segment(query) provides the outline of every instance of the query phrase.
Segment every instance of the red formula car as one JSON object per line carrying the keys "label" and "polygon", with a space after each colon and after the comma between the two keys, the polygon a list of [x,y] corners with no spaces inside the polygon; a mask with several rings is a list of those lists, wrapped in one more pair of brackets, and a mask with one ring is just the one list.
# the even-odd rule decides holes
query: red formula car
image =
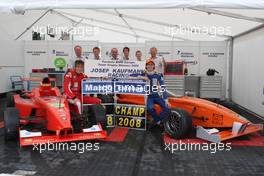
{"label": "red formula car", "polygon": [[[42,87],[32,89],[32,92],[21,95],[17,94],[15,95],[9,94],[7,102],[8,108],[6,109],[4,118],[5,124],[5,139],[8,140],[19,137],[20,145],[23,146],[51,142],[49,143],[76,141],[96,139],[106,138],[107,134],[103,129],[106,125],[106,111],[102,105],[83,106],[83,114],[78,115],[70,111],[72,109],[65,98],[60,93],[58,88],[52,88],[47,90]],[[197,137],[212,142],[219,142],[264,130],[262,124],[252,124],[252,123],[236,113],[218,104],[213,103],[209,101],[201,99],[188,97],[182,97],[176,98],[172,95],[169,101],[171,110],[164,122],[164,127],[165,131],[170,137],[178,139],[184,138],[191,130],[194,125],[197,130]],[[121,104],[144,105],[145,103],[144,96],[136,95],[120,95],[116,101]],[[155,108],[159,113],[161,108],[155,104]],[[113,107],[109,110],[113,112]],[[93,121],[93,126],[89,123]],[[214,128],[209,130],[205,128]]]}
{"label": "red formula car", "polygon": [[[37,144],[48,143],[76,141],[98,139],[105,138],[107,135],[100,122],[104,123],[103,121],[105,118],[104,110],[99,110],[98,113],[96,109],[104,108],[103,107],[95,108],[84,107],[83,114],[77,115],[70,111],[69,105],[66,99],[61,94],[58,88],[51,88],[47,91],[44,87],[33,88],[32,92],[21,95],[17,94],[7,94],[7,108],[4,115],[5,131],[5,139],[10,140],[19,138],[20,146],[25,146]],[[94,118],[94,114],[96,114],[96,124],[91,125],[90,121]]]}

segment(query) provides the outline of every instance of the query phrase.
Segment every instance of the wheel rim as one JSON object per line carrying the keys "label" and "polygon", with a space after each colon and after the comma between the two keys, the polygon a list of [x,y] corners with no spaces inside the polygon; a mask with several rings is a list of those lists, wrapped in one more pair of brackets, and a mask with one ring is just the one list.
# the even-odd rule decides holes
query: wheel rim
{"label": "wheel rim", "polygon": [[170,117],[168,121],[168,127],[173,131],[179,131],[180,129],[180,121],[179,116],[178,116],[173,113],[170,115]]}

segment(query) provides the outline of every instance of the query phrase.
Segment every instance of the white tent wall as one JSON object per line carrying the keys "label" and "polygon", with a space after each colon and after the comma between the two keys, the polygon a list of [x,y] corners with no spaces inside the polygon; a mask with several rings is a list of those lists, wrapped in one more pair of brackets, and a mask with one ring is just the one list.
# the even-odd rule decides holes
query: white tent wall
{"label": "white tent wall", "polygon": [[23,56],[24,58],[24,66],[25,64],[24,72],[25,77],[29,77],[29,73],[32,72],[32,68],[46,68],[48,64],[47,57],[48,59],[48,48],[47,41],[26,41],[25,44]]}
{"label": "white tent wall", "polygon": [[[187,64],[189,74],[206,75],[207,70],[210,68],[216,69],[219,72],[223,79],[222,82],[222,98],[227,98],[227,85],[228,69],[227,65],[228,59],[227,49],[228,49],[227,41],[207,42],[209,41],[193,42],[185,42],[173,41],[175,42],[167,41],[146,41],[146,51],[147,57],[149,54],[149,49],[155,46],[158,50],[158,54],[164,57],[167,62],[172,61],[184,61],[191,64]],[[192,64],[195,63],[197,64]]]}
{"label": "white tent wall", "polygon": [[24,57],[25,63],[25,68],[24,72],[26,77],[28,77],[30,72],[32,72],[32,69],[50,68],[54,68],[54,59],[58,57],[63,57],[66,61],[68,63],[72,62],[71,61],[75,56],[74,51],[74,47],[79,44],[82,48],[83,56],[88,58],[91,57],[92,49],[93,47],[98,46],[99,46],[99,42],[97,41],[26,41],[25,44]]}
{"label": "white tent wall", "polygon": [[8,40],[10,41],[1,41],[0,44],[0,51],[1,55],[0,60],[0,93],[7,92],[11,90],[11,85],[10,76],[14,75],[18,75],[23,77],[24,73],[24,56],[23,58],[24,46],[23,41],[12,41]]}
{"label": "white tent wall", "polygon": [[222,98],[228,98],[226,93],[227,91],[227,86],[226,88],[227,83],[227,79],[228,75],[227,76],[228,69],[227,64],[228,60],[227,53],[227,42],[200,42],[200,49],[199,56],[200,60],[199,67],[199,75],[206,75],[207,70],[210,68],[216,69],[222,77]]}
{"label": "white tent wall", "polygon": [[264,28],[258,30],[239,37],[234,39],[233,54],[233,59],[232,92],[232,100],[242,106],[264,117],[264,108],[262,104],[264,100],[263,90],[264,88],[264,68],[263,70],[264,60],[263,58],[264,54],[263,44],[264,42]]}
{"label": "white tent wall", "polygon": [[82,46],[84,55],[90,55],[94,46],[99,46],[99,41],[20,41],[4,40],[0,40],[0,52],[2,56],[0,58],[0,93],[4,93],[12,90],[11,85],[10,76],[19,75],[19,76],[28,78],[30,73],[33,68],[45,68],[54,67],[53,59],[61,55],[68,60],[74,56],[73,51],[74,46],[78,45]]}
{"label": "white tent wall", "polygon": [[[100,43],[97,41],[24,41],[26,42],[18,41],[7,41],[2,48],[5,57],[16,59],[1,60],[1,66],[19,66],[17,73],[27,77],[33,68],[45,68],[54,67],[54,58],[58,57],[62,55],[68,61],[74,57],[74,46],[79,45],[83,47],[83,54],[89,58],[92,58],[92,49],[95,45],[101,47],[101,54],[103,59],[109,58],[111,48],[116,47],[119,49],[119,53],[121,58],[123,57],[122,52],[123,47],[128,46],[131,50],[130,55],[131,59],[135,59],[135,50],[141,50],[143,54],[143,60],[149,56],[149,48],[154,46],[158,48],[159,53],[164,57],[166,61],[184,60],[185,61],[197,61],[197,64],[192,64],[188,65],[189,73],[192,74],[204,75],[209,68],[214,68],[219,71],[221,76],[223,76],[223,97],[225,97],[226,83],[226,64],[227,60],[226,51],[226,42],[193,42],[149,41],[145,43]],[[13,72],[9,67],[10,73],[7,69],[1,71],[6,73],[1,75],[8,75],[2,78],[6,86],[1,92],[5,92],[10,90],[10,86],[9,75],[14,75],[17,72]],[[208,53],[220,53],[221,51],[225,55],[220,55],[216,58],[208,57]],[[10,49],[14,50],[16,52],[10,52]]]}

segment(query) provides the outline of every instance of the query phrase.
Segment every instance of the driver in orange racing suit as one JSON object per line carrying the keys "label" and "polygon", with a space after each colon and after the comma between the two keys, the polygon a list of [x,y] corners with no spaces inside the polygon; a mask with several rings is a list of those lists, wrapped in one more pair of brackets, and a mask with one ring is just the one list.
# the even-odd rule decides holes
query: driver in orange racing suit
{"label": "driver in orange racing suit", "polygon": [[81,114],[81,107],[82,103],[87,104],[100,104],[101,102],[101,100],[95,97],[87,96],[88,95],[83,96],[83,102],[81,102],[81,93],[82,79],[87,78],[87,77],[84,73],[84,62],[81,60],[76,60],[74,69],[68,72],[64,77],[64,94],[66,97],[69,103],[74,105],[72,110],[77,114]]}

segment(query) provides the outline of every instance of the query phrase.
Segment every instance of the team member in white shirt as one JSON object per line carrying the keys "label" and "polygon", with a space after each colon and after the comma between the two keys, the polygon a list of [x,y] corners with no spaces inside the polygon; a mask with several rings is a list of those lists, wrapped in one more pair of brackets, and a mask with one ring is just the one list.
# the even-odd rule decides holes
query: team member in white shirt
{"label": "team member in white shirt", "polygon": [[137,62],[138,61],[142,61],[142,52],[139,50],[137,50],[135,54]]}
{"label": "team member in white shirt", "polygon": [[160,73],[163,74],[164,74],[164,70],[166,66],[166,63],[164,57],[161,57],[157,56],[157,53],[158,51],[156,47],[152,47],[151,49],[150,47],[150,57],[147,59],[152,59],[154,61],[155,65],[155,70]]}
{"label": "team member in white shirt", "polygon": [[130,49],[128,47],[124,47],[123,50],[123,60],[129,60],[129,55]]}
{"label": "team member in white shirt", "polygon": [[100,54],[100,48],[98,47],[94,47],[93,49],[93,53],[94,57],[93,55],[93,60],[100,60],[101,59]]}
{"label": "team member in white shirt", "polygon": [[85,62],[85,59],[87,59],[87,57],[83,57],[82,54],[82,47],[80,45],[76,45],[74,48],[75,56],[75,58],[71,59],[69,63],[68,68],[73,69],[74,67],[75,61],[77,60],[81,60]]}
{"label": "team member in white shirt", "polygon": [[119,60],[118,55],[118,49],[116,48],[112,48],[111,51],[111,60]]}

